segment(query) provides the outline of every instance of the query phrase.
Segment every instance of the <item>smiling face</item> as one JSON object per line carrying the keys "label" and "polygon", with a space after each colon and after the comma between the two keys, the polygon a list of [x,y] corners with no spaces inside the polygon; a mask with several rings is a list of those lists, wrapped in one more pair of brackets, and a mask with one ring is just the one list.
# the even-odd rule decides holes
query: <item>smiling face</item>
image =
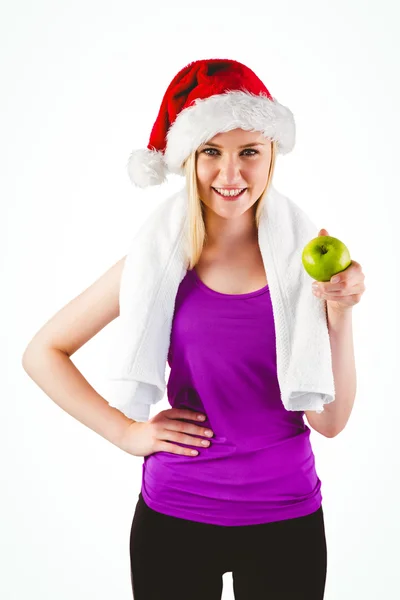
{"label": "smiling face", "polygon": [[[267,184],[271,158],[271,146],[272,142],[264,137],[261,132],[253,132],[240,129],[235,129],[227,132],[219,133],[198,148],[196,155],[196,169],[199,195],[206,208],[225,218],[235,218],[251,208],[260,197]],[[227,200],[215,190],[229,188],[236,191],[245,188],[247,188],[237,196],[229,196]]]}

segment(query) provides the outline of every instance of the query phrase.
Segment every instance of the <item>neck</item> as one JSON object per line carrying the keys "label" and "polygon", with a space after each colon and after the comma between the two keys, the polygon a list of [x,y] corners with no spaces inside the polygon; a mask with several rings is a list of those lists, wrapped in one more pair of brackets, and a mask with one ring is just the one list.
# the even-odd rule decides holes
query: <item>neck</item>
{"label": "neck", "polygon": [[205,245],[205,249],[214,250],[221,253],[227,252],[231,253],[247,246],[252,246],[258,242],[258,231],[255,222],[255,207],[253,207],[235,219],[226,219],[209,210],[205,211],[204,219],[207,235]]}

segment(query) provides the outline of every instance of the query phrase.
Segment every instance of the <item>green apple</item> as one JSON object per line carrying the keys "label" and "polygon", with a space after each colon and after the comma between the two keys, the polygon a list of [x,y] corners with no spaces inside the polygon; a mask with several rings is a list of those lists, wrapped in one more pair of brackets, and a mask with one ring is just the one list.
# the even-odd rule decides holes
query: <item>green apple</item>
{"label": "green apple", "polygon": [[349,251],[345,244],[335,237],[329,236],[318,236],[310,241],[304,248],[302,254],[302,263],[305,270],[314,280],[324,282],[330,281],[332,276],[348,268],[351,264],[351,260]]}

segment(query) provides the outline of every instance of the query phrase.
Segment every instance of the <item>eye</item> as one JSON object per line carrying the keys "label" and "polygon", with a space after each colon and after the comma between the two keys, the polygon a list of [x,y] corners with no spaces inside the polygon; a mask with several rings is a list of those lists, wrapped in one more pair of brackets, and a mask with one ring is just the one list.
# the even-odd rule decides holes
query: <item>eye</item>
{"label": "eye", "polygon": [[250,152],[255,153],[250,155],[251,156],[252,156],[259,153],[257,150],[253,149],[246,149],[242,152]]}
{"label": "eye", "polygon": [[210,152],[214,152],[213,151],[217,152],[217,150],[212,148],[209,148],[205,149],[201,152],[204,153],[209,156],[210,156],[212,155],[206,153]]}
{"label": "eye", "polygon": [[[209,156],[216,156],[213,154],[206,154],[209,152],[216,152],[219,154],[218,150],[214,148],[207,148],[202,151],[202,152]],[[257,150],[253,149],[244,149],[242,152],[251,152],[255,154],[249,154],[244,156],[253,156],[260,153]]]}

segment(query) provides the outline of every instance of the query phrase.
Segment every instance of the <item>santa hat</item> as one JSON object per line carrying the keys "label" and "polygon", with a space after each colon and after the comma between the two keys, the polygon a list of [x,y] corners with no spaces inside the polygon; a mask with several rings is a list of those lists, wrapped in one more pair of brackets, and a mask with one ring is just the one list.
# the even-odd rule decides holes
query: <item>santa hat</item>
{"label": "santa hat", "polygon": [[207,59],[191,62],[186,66],[173,78],[164,95],[157,118],[153,126],[147,148],[134,150],[130,155],[127,166],[130,179],[134,185],[142,188],[163,183],[169,173],[184,175],[183,163],[191,153],[218,133],[238,128],[249,131],[261,131],[265,137],[276,141],[277,153],[286,154],[293,149],[295,141],[295,124],[292,112],[273,98],[266,87],[253,71],[241,63],[228,59]]}

